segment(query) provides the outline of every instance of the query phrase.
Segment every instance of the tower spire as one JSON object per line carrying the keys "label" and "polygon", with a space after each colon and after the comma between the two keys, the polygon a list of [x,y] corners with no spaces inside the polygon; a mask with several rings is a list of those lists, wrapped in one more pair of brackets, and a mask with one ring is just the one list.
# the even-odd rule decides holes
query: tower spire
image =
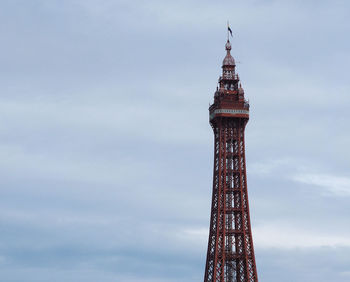
{"label": "tower spire", "polygon": [[225,48],[227,52],[225,57],[223,61],[223,67],[226,66],[235,66],[235,61],[231,54],[231,50],[232,48],[231,44],[229,40],[228,39],[226,45],[225,43]]}

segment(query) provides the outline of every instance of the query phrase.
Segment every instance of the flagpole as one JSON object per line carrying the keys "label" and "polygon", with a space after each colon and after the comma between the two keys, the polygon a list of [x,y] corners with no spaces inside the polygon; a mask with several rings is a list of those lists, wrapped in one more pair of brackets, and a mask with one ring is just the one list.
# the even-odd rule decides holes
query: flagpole
{"label": "flagpole", "polygon": [[227,21],[227,41],[229,41],[229,28],[228,30],[229,26],[229,21]]}

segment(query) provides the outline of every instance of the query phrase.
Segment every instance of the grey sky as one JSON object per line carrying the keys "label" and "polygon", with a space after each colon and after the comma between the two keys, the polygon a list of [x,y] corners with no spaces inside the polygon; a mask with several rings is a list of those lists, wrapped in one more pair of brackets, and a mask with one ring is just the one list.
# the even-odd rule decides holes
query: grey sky
{"label": "grey sky", "polygon": [[350,160],[349,105],[350,23],[349,19],[350,5],[347,1],[214,1],[30,0],[1,0],[0,5],[0,192],[0,281],[54,281],[188,282],[203,280],[210,209],[212,175],[213,137],[208,121],[208,105],[212,100],[225,51],[226,21],[230,20],[234,36],[232,54],[239,63],[237,69],[251,106],[251,117],[246,130],[248,186],[259,281],[311,282],[350,281]]}

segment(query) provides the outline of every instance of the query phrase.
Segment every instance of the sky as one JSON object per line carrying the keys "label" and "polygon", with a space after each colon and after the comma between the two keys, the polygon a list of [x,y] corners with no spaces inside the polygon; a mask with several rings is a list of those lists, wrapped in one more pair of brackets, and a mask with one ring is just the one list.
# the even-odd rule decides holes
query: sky
{"label": "sky", "polygon": [[246,96],[250,103],[250,119],[246,129],[246,147],[248,188],[253,236],[259,281],[309,282],[350,281],[350,94],[349,75],[350,55],[350,3],[346,1],[279,1],[137,0],[0,0],[0,282],[78,281],[157,282],[188,282],[203,281],[209,225],[213,161],[213,134],[208,121],[208,106],[212,101],[225,52],[227,19],[233,31],[232,51]]}

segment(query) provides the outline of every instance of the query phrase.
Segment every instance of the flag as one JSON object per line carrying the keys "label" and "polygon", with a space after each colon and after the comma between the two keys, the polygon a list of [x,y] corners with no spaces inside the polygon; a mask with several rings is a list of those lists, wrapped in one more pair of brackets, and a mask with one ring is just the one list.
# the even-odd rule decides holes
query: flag
{"label": "flag", "polygon": [[228,25],[228,30],[231,36],[232,38],[233,36],[232,31],[230,27]]}

